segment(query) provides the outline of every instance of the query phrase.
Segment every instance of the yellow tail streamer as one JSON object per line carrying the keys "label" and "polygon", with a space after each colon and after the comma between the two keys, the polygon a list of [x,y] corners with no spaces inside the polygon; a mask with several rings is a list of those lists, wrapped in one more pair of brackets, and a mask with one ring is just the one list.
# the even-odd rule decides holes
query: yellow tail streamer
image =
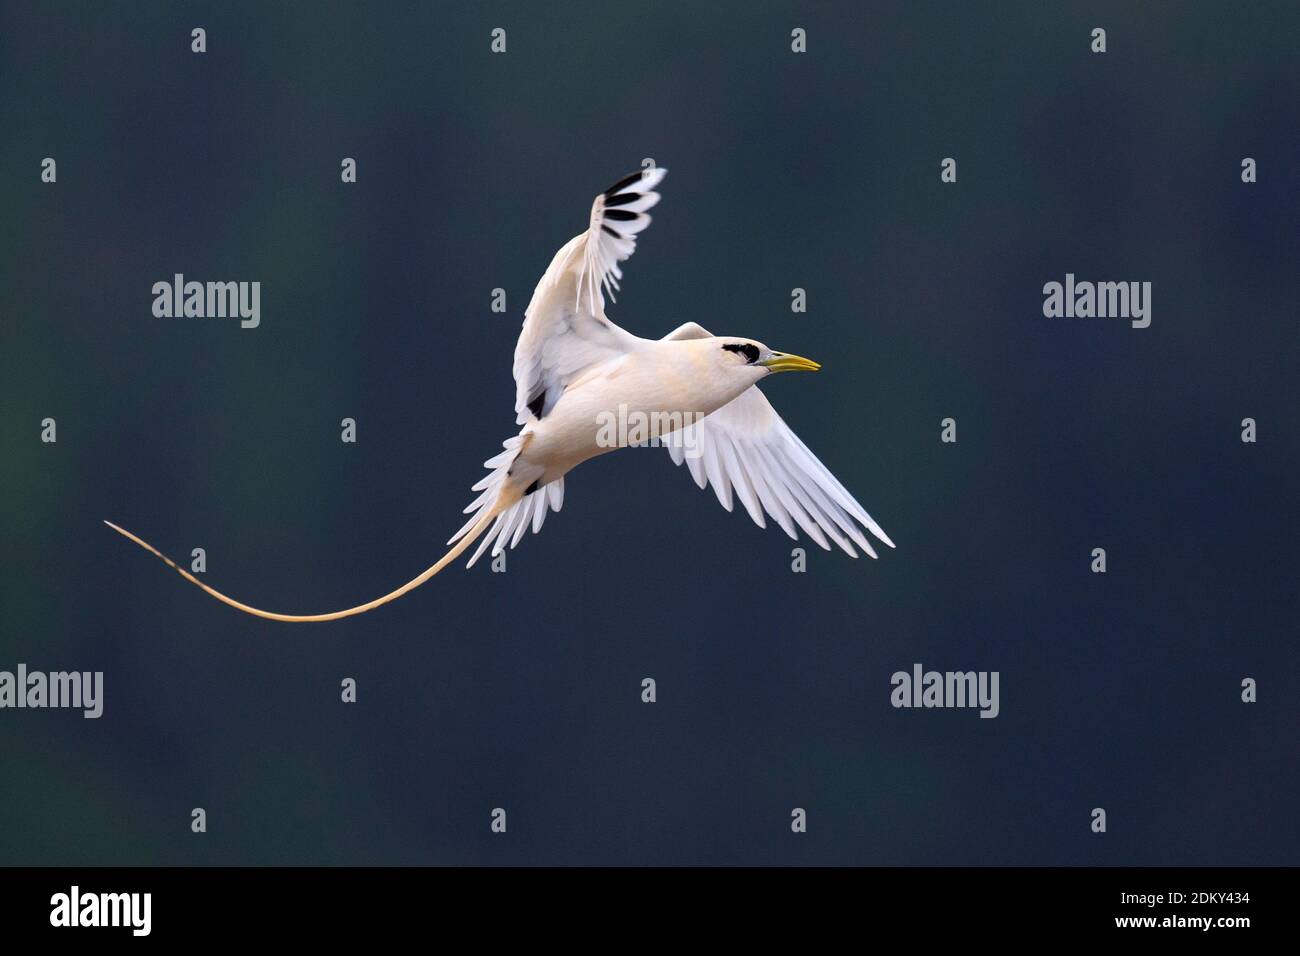
{"label": "yellow tail streamer", "polygon": [[437,562],[418,576],[390,593],[358,606],[329,613],[302,615],[283,614],[255,608],[236,600],[204,583],[157,549],[134,534],[107,520],[104,523],[123,536],[159,558],[188,581],[223,603],[245,613],[265,619],[295,623],[308,623],[332,621],[364,613],[388,603],[417,588],[437,574],[466,550],[484,531],[492,520],[508,506],[504,493],[496,504],[485,512],[476,524]]}

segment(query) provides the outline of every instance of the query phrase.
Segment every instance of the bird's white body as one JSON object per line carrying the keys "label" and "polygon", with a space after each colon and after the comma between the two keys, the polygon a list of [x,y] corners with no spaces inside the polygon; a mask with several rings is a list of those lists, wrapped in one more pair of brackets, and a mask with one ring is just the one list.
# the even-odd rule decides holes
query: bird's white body
{"label": "bird's white body", "polygon": [[625,354],[597,365],[567,387],[553,409],[542,420],[529,422],[520,433],[523,440],[511,476],[526,487],[536,480],[543,486],[560,478],[582,462],[620,447],[601,438],[610,414],[665,423],[664,434],[671,433],[724,407],[766,374],[767,370],[748,366],[729,374],[721,374],[714,361],[719,348],[709,340],[654,340],[632,337],[634,342]]}
{"label": "bird's white body", "polygon": [[224,603],[255,616],[290,622],[329,621],[363,613],[413,590],[479,541],[470,566],[490,547],[493,555],[518,544],[528,527],[538,533],[547,514],[563,505],[565,476],[580,463],[622,446],[609,438],[611,420],[637,419],[656,423],[655,435],[678,465],[685,464],[701,489],[711,485],[721,505],[731,511],[735,494],[760,528],[768,515],[795,540],[800,529],[826,550],[834,544],[854,558],[858,548],[877,556],[863,529],[892,548],[887,535],[776,413],[756,384],[773,372],[818,369],[816,362],[771,350],[755,340],[715,336],[693,321],[680,326],[661,339],[640,338],[619,327],[605,314],[605,292],[613,294],[622,275],[619,264],[634,253],[637,234],[651,223],[647,212],[661,198],[654,190],[667,172],[660,167],[627,177],[594,199],[587,230],[566,243],[556,254],[531,298],[514,355],[518,434],[503,442],[503,451],[484,463],[490,472],[473,487],[480,496],[465,509],[470,519],[448,543],[454,546],[440,560],[406,585],[368,603],[326,614],[281,614],[250,607],[208,586],[135,535],[109,523],[111,527],[158,556],[194,584]]}

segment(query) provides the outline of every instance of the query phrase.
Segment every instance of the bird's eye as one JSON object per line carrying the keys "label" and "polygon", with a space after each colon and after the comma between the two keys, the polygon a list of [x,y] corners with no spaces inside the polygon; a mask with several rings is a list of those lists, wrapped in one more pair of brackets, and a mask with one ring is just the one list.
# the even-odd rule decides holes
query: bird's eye
{"label": "bird's eye", "polygon": [[735,352],[744,356],[747,364],[753,364],[759,359],[759,350],[755,345],[747,343],[742,344],[726,344],[722,346],[723,349]]}

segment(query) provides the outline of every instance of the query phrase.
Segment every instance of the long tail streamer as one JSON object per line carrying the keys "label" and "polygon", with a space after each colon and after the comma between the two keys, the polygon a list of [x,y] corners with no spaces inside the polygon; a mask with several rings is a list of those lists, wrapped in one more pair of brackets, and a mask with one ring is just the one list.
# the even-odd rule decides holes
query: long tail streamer
{"label": "long tail streamer", "polygon": [[511,502],[507,499],[486,510],[478,520],[442,558],[414,579],[385,595],[355,607],[328,613],[299,615],[278,613],[256,608],[241,602],[204,583],[159,550],[136,535],[109,521],[103,523],[157,557],[188,581],[219,601],[247,614],[270,620],[295,623],[311,623],[337,620],[365,613],[390,602],[417,588],[441,571],[469,547]]}

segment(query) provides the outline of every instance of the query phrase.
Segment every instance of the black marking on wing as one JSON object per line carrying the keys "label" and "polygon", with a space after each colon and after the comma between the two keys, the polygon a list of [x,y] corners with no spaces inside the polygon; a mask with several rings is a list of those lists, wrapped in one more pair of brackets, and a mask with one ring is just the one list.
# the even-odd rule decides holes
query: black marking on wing
{"label": "black marking on wing", "polygon": [[636,192],[629,192],[613,196],[607,197],[604,204],[606,208],[612,208],[628,204],[636,201],[641,198],[645,194]]}
{"label": "black marking on wing", "polygon": [[604,213],[604,218],[614,221],[629,221],[637,219],[640,214],[620,209],[606,209]]}
{"label": "black marking on wing", "polygon": [[625,177],[607,189],[604,194],[606,197],[610,197],[620,192],[627,187],[641,180],[643,176],[643,172],[639,171]]}
{"label": "black marking on wing", "polygon": [[546,394],[545,389],[527,403],[527,407],[534,417],[540,420],[543,416],[543,409],[545,402]]}
{"label": "black marking on wing", "polygon": [[535,479],[527,488],[524,493],[526,496],[531,494],[538,490],[539,486],[539,479]]}

